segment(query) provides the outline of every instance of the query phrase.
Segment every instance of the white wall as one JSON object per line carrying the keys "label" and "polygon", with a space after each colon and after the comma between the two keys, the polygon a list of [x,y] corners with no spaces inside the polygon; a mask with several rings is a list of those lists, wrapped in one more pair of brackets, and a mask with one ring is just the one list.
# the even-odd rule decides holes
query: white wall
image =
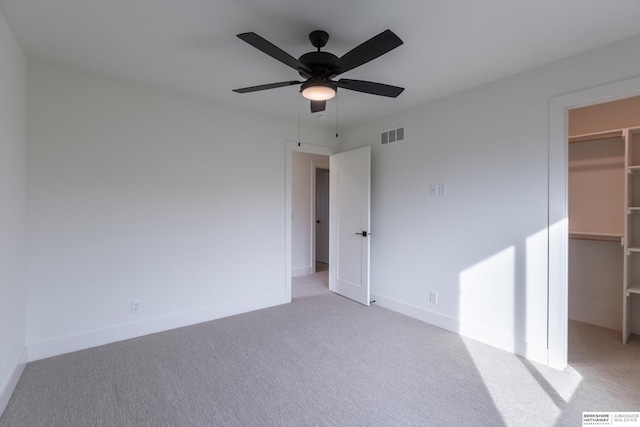
{"label": "white wall", "polygon": [[25,159],[26,141],[25,133],[26,61],[4,17],[0,13],[0,414],[3,412],[26,362],[25,343],[26,312],[24,266],[25,250],[25,173],[26,163]]}
{"label": "white wall", "polygon": [[[286,302],[284,261],[285,255],[285,139],[294,139],[298,132],[297,123],[278,120],[78,72],[29,61],[28,66],[28,241],[29,245],[27,341],[31,360],[90,346]],[[303,133],[309,143],[325,144],[331,132],[306,126]],[[130,315],[130,301],[141,300],[142,313]]]}
{"label": "white wall", "polygon": [[[372,206],[371,287],[375,299],[380,304],[497,346],[545,362],[547,354],[547,254],[549,99],[555,96],[640,75],[640,38],[636,37],[417,107],[402,113],[343,131],[340,135],[346,149],[372,145]],[[380,130],[406,125],[406,142],[382,147],[378,145]],[[429,184],[448,183],[448,196],[429,197]],[[429,304],[429,291],[439,293],[439,304]]]}
{"label": "white wall", "polygon": [[292,152],[292,159],[292,262],[291,275],[295,277],[300,275],[311,274],[315,271],[315,260],[312,236],[315,226],[315,202],[314,198],[315,172],[316,167],[329,168],[328,156],[299,152]]}

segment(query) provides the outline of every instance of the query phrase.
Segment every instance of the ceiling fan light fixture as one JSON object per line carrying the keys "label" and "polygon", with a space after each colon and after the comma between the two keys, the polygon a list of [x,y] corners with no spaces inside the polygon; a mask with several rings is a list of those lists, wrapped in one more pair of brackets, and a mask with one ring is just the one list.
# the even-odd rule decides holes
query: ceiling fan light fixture
{"label": "ceiling fan light fixture", "polygon": [[303,97],[309,100],[316,101],[325,101],[334,98],[336,94],[336,87],[327,82],[319,81],[308,81],[302,85],[301,90]]}

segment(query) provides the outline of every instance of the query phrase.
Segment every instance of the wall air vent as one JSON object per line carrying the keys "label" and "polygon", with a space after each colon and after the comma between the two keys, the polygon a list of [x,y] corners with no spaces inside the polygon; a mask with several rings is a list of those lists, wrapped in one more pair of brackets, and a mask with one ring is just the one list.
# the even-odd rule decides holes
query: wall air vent
{"label": "wall air vent", "polygon": [[398,142],[404,141],[405,137],[405,127],[399,127],[399,128],[388,130],[381,133],[381,145],[385,145],[393,143]]}

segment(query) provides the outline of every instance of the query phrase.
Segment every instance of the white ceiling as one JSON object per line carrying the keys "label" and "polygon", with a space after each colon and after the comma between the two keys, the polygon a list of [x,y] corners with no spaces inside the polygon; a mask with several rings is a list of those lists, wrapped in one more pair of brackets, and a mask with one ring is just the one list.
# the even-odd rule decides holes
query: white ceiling
{"label": "white ceiling", "polygon": [[97,73],[122,80],[140,83],[284,118],[297,118],[299,109],[303,120],[335,126],[336,101],[329,101],[326,120],[310,114],[308,103],[299,97],[297,86],[246,94],[232,93],[233,88],[300,79],[296,72],[235,37],[239,33],[253,31],[296,57],[314,49],[308,41],[308,32],[318,29],[328,31],[330,38],[325,50],[340,56],[388,27],[405,42],[398,49],[339,77],[373,81],[406,87],[397,99],[374,96],[340,89],[338,99],[340,128],[403,110],[425,102],[639,34],[640,0],[421,0],[417,1],[281,0],[0,0],[0,9],[27,57]]}

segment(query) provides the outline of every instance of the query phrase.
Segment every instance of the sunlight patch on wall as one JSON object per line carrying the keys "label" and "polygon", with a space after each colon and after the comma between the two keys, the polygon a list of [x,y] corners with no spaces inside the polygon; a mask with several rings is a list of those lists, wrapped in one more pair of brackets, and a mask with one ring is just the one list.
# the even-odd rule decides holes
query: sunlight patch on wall
{"label": "sunlight patch on wall", "polygon": [[460,334],[465,335],[471,335],[473,331],[467,330],[468,324],[478,326],[491,331],[498,331],[509,336],[513,336],[515,268],[515,248],[512,246],[468,268],[460,273],[459,315],[460,323]]}

